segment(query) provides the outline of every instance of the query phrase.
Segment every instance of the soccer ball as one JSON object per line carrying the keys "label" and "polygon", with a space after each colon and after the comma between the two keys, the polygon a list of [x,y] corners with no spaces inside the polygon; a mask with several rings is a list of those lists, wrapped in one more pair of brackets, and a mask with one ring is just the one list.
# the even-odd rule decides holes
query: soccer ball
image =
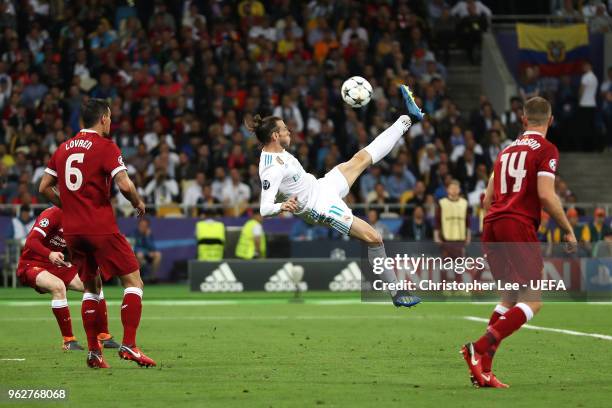
{"label": "soccer ball", "polygon": [[364,78],[359,76],[353,76],[344,82],[341,88],[342,99],[350,106],[354,108],[359,108],[368,104],[371,98],[373,91],[371,84]]}

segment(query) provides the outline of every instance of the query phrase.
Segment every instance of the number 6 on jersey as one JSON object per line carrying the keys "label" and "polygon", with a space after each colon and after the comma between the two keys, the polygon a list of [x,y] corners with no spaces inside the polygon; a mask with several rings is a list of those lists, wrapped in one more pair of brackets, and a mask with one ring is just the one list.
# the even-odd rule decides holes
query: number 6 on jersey
{"label": "number 6 on jersey", "polygon": [[[74,191],[78,190],[81,186],[83,181],[83,176],[81,171],[76,167],[72,167],[73,162],[76,162],[82,164],[84,160],[84,153],[74,153],[69,156],[66,161],[65,168],[65,180],[66,186],[69,190]],[[73,175],[76,180],[72,182]]]}

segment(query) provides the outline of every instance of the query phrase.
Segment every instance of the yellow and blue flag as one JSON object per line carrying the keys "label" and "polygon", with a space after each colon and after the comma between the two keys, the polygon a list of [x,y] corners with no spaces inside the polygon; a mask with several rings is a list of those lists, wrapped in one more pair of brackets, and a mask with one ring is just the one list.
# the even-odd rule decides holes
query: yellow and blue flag
{"label": "yellow and blue flag", "polygon": [[519,64],[521,69],[530,66],[539,66],[541,76],[556,76],[581,73],[581,63],[589,57],[589,36],[586,24],[576,24],[559,27],[547,27],[517,23],[516,27],[519,52]]}

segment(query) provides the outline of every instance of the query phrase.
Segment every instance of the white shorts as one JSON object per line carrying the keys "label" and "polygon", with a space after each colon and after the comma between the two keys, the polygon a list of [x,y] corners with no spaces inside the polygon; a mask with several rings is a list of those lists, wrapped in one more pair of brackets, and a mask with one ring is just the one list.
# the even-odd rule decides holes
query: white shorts
{"label": "white shorts", "polygon": [[313,207],[299,215],[310,223],[328,226],[336,230],[344,235],[348,235],[354,218],[351,210],[342,199],[348,194],[349,188],[347,180],[336,167],[335,167],[322,178],[317,180],[318,192],[318,197]]}

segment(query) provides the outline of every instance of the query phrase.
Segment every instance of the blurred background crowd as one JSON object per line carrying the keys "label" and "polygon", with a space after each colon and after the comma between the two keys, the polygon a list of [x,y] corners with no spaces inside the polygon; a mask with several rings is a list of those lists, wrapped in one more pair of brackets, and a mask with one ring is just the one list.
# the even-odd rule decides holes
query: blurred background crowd
{"label": "blurred background crowd", "polygon": [[[112,137],[120,147],[132,178],[148,204],[157,204],[158,215],[177,214],[193,206],[224,205],[223,215],[241,215],[249,204],[258,204],[261,186],[258,176],[259,145],[243,124],[244,118],[255,113],[272,114],[282,117],[293,131],[291,151],[309,172],[321,176],[365,146],[403,113],[398,84],[407,83],[415,92],[427,117],[412,127],[387,160],[370,169],[354,187],[347,199],[350,204],[424,204],[432,216],[434,201],[446,195],[446,188],[452,179],[459,180],[462,192],[472,205],[478,205],[492,165],[498,153],[520,133],[522,99],[537,94],[552,96],[564,120],[580,113],[582,88],[563,78],[553,86],[531,71],[526,73],[522,87],[508,112],[495,112],[484,95],[477,110],[465,111],[453,101],[453,92],[446,87],[447,67],[453,63],[448,46],[461,48],[470,62],[479,63],[479,40],[493,13],[485,2],[432,0],[369,1],[285,0],[253,1],[155,1],[131,3],[111,0],[54,1],[50,0],[0,0],[0,195],[1,203],[34,204],[42,201],[36,189],[48,159],[58,145],[79,130],[80,104],[89,97],[108,98],[112,106]],[[374,88],[373,100],[367,107],[356,111],[343,104],[339,94],[342,82],[353,74],[366,77]],[[597,91],[595,106],[601,116],[610,105],[612,69],[605,88]],[[562,199],[571,202],[577,199],[560,177],[556,182]],[[605,30],[606,6],[595,9],[599,29]],[[567,1],[558,7],[572,14]],[[604,149],[603,141],[590,148]]]}

